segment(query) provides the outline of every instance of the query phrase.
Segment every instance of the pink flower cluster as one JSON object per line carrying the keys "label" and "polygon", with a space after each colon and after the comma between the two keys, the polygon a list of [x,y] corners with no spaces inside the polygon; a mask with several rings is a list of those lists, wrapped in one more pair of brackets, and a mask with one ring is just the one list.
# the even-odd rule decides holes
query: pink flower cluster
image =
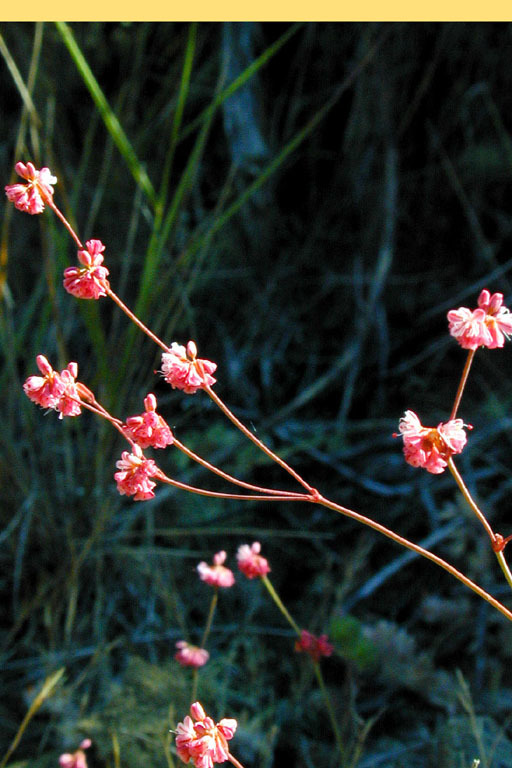
{"label": "pink flower cluster", "polygon": [[306,630],[301,630],[300,637],[295,643],[295,651],[300,652],[306,652],[311,656],[313,660],[318,661],[323,656],[330,657],[334,649],[333,645],[328,640],[328,636],[324,634],[317,637]]}
{"label": "pink flower cluster", "polygon": [[478,299],[478,308],[474,310],[463,307],[448,312],[449,328],[450,333],[464,349],[475,350],[481,346],[492,348],[503,347],[505,340],[512,332],[512,315],[507,307],[503,306],[503,295],[499,293],[490,294],[488,290],[482,290]]}
{"label": "pink flower cluster", "polygon": [[53,370],[46,357],[39,354],[36,358],[36,364],[43,376],[30,376],[23,385],[24,392],[32,401],[44,408],[50,408],[60,412],[60,419],[64,416],[78,416],[81,412],[80,399],[75,380],[77,375],[78,369],[77,363],[71,362],[59,373]]}
{"label": "pink flower cluster", "polygon": [[120,471],[114,474],[118,490],[121,495],[133,495],[135,500],[147,500],[154,497],[153,489],[156,484],[148,478],[158,474],[159,470],[154,461],[150,459],[145,459],[139,446],[135,445],[132,453],[124,451],[120,460],[116,462],[116,466]]}
{"label": "pink flower cluster", "polygon": [[207,716],[200,702],[194,702],[190,708],[191,717],[187,715],[183,721],[177,724],[176,747],[178,756],[185,763],[191,762],[197,768],[213,768],[213,763],[222,763],[229,759],[229,752],[228,741],[233,738],[237,727],[236,719],[225,718],[216,724],[211,717]]}
{"label": "pink flower cluster", "polygon": [[9,201],[14,203],[16,208],[32,215],[41,213],[44,210],[45,204],[52,200],[54,191],[53,185],[57,183],[57,178],[51,174],[50,168],[44,167],[38,171],[30,161],[26,164],[19,162],[15,164],[15,169],[18,175],[27,180],[28,184],[21,184],[19,183],[5,186],[5,192]]}
{"label": "pink flower cluster", "polygon": [[235,579],[232,571],[224,565],[227,555],[225,551],[220,551],[213,556],[213,565],[210,565],[203,561],[198,564],[197,569],[200,579],[211,586],[218,587],[230,587],[234,585]]}
{"label": "pink flower cluster", "polygon": [[79,749],[72,753],[65,753],[59,756],[59,766],[62,768],[87,768],[87,762],[84,750],[89,748],[91,745],[91,739],[87,738],[80,743]]}
{"label": "pink flower cluster", "polygon": [[162,356],[162,373],[166,381],[174,388],[182,390],[188,394],[194,394],[197,390],[214,384],[216,380],[212,375],[218,366],[210,361],[196,358],[197,350],[194,342],[189,341],[186,348],[174,342],[171,346],[169,352],[164,352]]}
{"label": "pink flower cluster", "polygon": [[181,666],[197,668],[204,666],[209,659],[209,654],[207,650],[190,644],[185,641],[179,641],[175,643],[178,650],[173,657]]}
{"label": "pink flower cluster", "polygon": [[445,423],[441,423],[435,428],[422,426],[418,417],[413,411],[407,410],[399,422],[399,430],[404,442],[403,450],[406,461],[414,467],[423,467],[430,473],[439,474],[446,468],[448,459],[453,455],[461,452],[466,444],[467,437],[463,427],[469,427],[460,419],[454,419]]}
{"label": "pink flower cluster", "polygon": [[108,277],[109,271],[106,267],[102,266],[104,258],[102,254],[106,248],[100,240],[91,239],[86,242],[86,249],[78,250],[78,259],[84,267],[73,266],[65,269],[63,284],[66,291],[77,298],[88,299],[96,299],[107,295],[106,291],[109,287]]}
{"label": "pink flower cluster", "polygon": [[266,558],[260,555],[261,547],[260,542],[255,542],[250,546],[246,544],[242,545],[238,548],[237,556],[238,566],[239,570],[249,579],[263,576],[270,572],[270,567]]}
{"label": "pink flower cluster", "polygon": [[122,428],[126,436],[134,442],[135,442],[143,449],[150,447],[157,448],[164,448],[174,442],[174,438],[170,429],[163,417],[156,413],[157,402],[154,394],[148,394],[144,401],[145,413],[128,418]]}

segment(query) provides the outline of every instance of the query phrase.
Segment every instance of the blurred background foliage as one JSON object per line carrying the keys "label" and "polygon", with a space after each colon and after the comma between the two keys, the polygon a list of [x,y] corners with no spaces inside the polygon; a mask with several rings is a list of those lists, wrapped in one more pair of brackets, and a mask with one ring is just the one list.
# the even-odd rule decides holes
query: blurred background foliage
{"label": "blurred background foliage", "polygon": [[[431,476],[407,466],[392,432],[406,407],[433,426],[448,416],[466,355],[447,334],[446,311],[459,305],[474,306],[481,287],[502,291],[510,304],[512,217],[512,27],[508,24],[80,23],[69,25],[11,23],[1,26],[1,165],[5,185],[18,158],[49,166],[58,177],[56,200],[82,237],[103,239],[113,289],[167,342],[195,339],[201,355],[219,363],[217,391],[243,420],[325,494],[434,549],[507,603],[509,598],[486,539],[445,475]],[[2,204],[1,398],[0,739],[5,753],[43,682],[63,667],[66,671],[30,722],[8,765],[54,767],[59,753],[92,736],[91,766],[172,766],[168,729],[187,713],[191,676],[171,659],[178,638],[199,642],[211,594],[195,573],[196,562],[226,548],[232,566],[237,545],[259,539],[271,564],[273,581],[299,625],[332,635],[337,652],[322,665],[341,727],[350,746],[360,749],[359,768],[470,767],[476,757],[484,768],[512,767],[511,625],[445,573],[331,511],[286,503],[223,503],[160,488],[153,502],[134,503],[118,495],[112,478],[123,441],[89,414],[63,422],[28,403],[20,387],[41,352],[57,367],[76,359],[80,378],[117,417],[141,413],[144,394],[152,390],[176,435],[199,454],[246,480],[293,490],[292,481],[243,440],[200,392],[192,398],[169,390],[156,375],[160,354],[108,301],[81,303],[62,291],[61,272],[77,258],[71,240],[52,216],[26,217]],[[294,638],[258,584],[241,579],[220,598],[209,646],[211,660],[200,676],[199,696],[211,714],[240,720],[233,751],[246,766],[336,766],[335,746],[311,667],[292,651]],[[510,348],[478,353],[459,414],[475,428],[457,465],[497,530],[510,534]],[[217,490],[224,486],[171,450],[157,459],[168,475]]]}

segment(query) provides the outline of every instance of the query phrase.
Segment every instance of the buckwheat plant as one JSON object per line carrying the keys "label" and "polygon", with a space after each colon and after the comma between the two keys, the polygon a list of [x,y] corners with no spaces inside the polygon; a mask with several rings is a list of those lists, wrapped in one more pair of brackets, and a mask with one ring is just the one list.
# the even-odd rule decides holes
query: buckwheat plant
{"label": "buckwheat plant", "polygon": [[[145,397],[142,412],[123,419],[108,412],[88,386],[78,379],[78,363],[70,362],[61,370],[55,370],[42,351],[35,360],[40,375],[30,376],[24,384],[25,395],[42,408],[57,411],[60,419],[78,417],[85,408],[108,422],[126,441],[127,447],[117,462],[114,477],[119,493],[142,502],[153,498],[158,484],[167,484],[187,492],[209,497],[289,503],[304,502],[322,506],[353,519],[436,564],[468,587],[511,621],[512,612],[450,563],[374,520],[327,498],[250,431],[227,406],[214,388],[219,374],[216,363],[199,356],[195,341],[167,343],[156,336],[124,303],[111,287],[108,267],[104,264],[106,247],[99,239],[90,239],[83,243],[54,201],[54,187],[57,181],[47,166],[37,170],[33,164],[18,162],[15,167],[23,182],[5,187],[7,198],[21,211],[34,215],[49,208],[63,224],[77,247],[77,264],[64,270],[63,287],[73,297],[85,300],[111,299],[162,351],[160,374],[171,387],[189,396],[200,392],[208,397],[238,430],[294,479],[297,485],[296,491],[265,487],[245,482],[225,472],[191,450],[174,435],[158,408],[156,397],[151,392]],[[471,496],[454,462],[454,457],[466,449],[470,426],[456,416],[476,350],[500,348],[512,332],[512,316],[504,305],[502,294],[482,290],[475,309],[461,307],[448,312],[449,333],[468,353],[449,418],[434,427],[424,426],[415,411],[407,410],[399,422],[397,437],[402,437],[405,462],[435,475],[449,470],[463,496],[484,529],[508,584],[512,589],[512,575],[505,559],[504,550],[512,535],[504,536],[493,529],[482,510]],[[209,654],[206,647],[219,592],[234,585],[235,577],[226,564],[226,552],[221,551],[214,555],[212,564],[201,562],[197,568],[199,578],[213,591],[204,633],[198,646],[181,639],[176,644],[175,660],[181,665],[192,669],[192,703],[189,714],[176,727],[176,753],[180,759],[199,768],[212,768],[213,764],[229,761],[236,766],[241,765],[230,752],[228,744],[235,734],[237,721],[226,717],[216,723],[196,700],[199,669],[208,662]],[[295,650],[310,656],[323,695],[343,765],[354,765],[354,758],[349,762],[336,719],[322,677],[320,660],[334,651],[326,635],[315,636],[297,625],[268,579],[271,568],[258,543],[240,545],[237,555],[238,568],[246,578],[260,580],[277,607],[296,634]],[[180,451],[193,461],[224,479],[231,491],[218,492],[180,482],[165,473],[162,461],[144,453],[149,449],[162,453],[169,448]],[[85,766],[84,742],[75,754],[62,756],[61,765]]]}

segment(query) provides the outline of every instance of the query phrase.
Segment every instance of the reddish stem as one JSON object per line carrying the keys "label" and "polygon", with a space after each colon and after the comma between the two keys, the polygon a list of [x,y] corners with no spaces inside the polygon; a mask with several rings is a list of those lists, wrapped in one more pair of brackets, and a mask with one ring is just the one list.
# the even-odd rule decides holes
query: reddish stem
{"label": "reddish stem", "polygon": [[204,389],[210,397],[228,418],[238,429],[270,458],[278,464],[293,477],[315,498],[317,491],[311,486],[294,470],[282,459],[272,451],[260,440],[241,422],[237,418],[214,391],[209,386],[204,385]]}
{"label": "reddish stem", "polygon": [[298,495],[293,492],[270,489],[241,481],[218,468],[203,459],[188,448],[174,437],[174,445],[186,455],[190,458],[209,470],[231,483],[247,489],[256,491],[260,493],[283,496],[283,498]]}
{"label": "reddish stem", "polygon": [[137,327],[166,352],[170,351],[169,347],[161,340],[141,321],[137,317],[112,290],[109,286],[105,286],[106,293],[132,321]]}
{"label": "reddish stem", "polygon": [[484,527],[491,540],[491,545],[500,566],[509,586],[512,588],[512,575],[504,555],[503,550],[510,537],[504,540],[500,534],[495,534],[487,520],[476,503],[471,496],[455,466],[451,457],[448,459],[448,466],[460,490],[470,507]]}
{"label": "reddish stem", "polygon": [[237,768],[244,768],[244,767],[230,752],[228,755],[228,760]]}
{"label": "reddish stem", "polygon": [[451,420],[455,419],[461,400],[470,369],[476,350],[469,350],[461,377],[450,417],[450,421]]}
{"label": "reddish stem", "polygon": [[78,400],[74,398],[70,398],[80,403],[83,407],[104,418],[122,435],[124,439],[128,441],[132,448],[135,449],[136,444],[125,432],[122,428],[123,422],[117,418],[113,417],[94,399],[94,405],[83,400]]}
{"label": "reddish stem", "polygon": [[483,513],[473,499],[462,478],[455,466],[452,456],[448,460],[448,467],[466,501],[486,531],[491,541],[491,543],[494,547],[495,539],[495,534],[491,526]]}
{"label": "reddish stem", "polygon": [[56,206],[51,198],[46,198],[46,202],[63,224],[81,251],[84,247],[74,230],[64,215],[57,206]]}
{"label": "reddish stem", "polygon": [[329,508],[353,519],[379,532],[406,548],[430,560],[445,570],[468,587],[494,607],[508,619],[512,621],[512,612],[490,595],[477,584],[470,579],[445,560],[394,532],[388,529],[384,526],[354,511],[330,501],[319,494],[317,498],[309,500]]}
{"label": "reddish stem", "polygon": [[106,412],[104,408],[96,406],[86,401],[76,398],[70,397],[69,399],[79,403],[83,407],[96,414],[108,420],[112,425],[116,427],[121,425],[123,423],[121,421],[111,416]]}
{"label": "reddish stem", "polygon": [[279,500],[294,501],[313,501],[312,497],[305,494],[297,494],[284,497],[281,495],[252,495],[234,494],[212,491],[195,487],[172,479],[166,476],[160,469],[155,477],[160,481],[168,484],[174,487],[197,494],[210,497],[242,500],[275,501]]}

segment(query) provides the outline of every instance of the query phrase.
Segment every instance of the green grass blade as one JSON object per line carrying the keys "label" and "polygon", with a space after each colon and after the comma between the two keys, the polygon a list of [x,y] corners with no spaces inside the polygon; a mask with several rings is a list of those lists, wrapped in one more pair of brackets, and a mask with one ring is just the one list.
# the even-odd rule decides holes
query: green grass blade
{"label": "green grass blade", "polygon": [[22,76],[13,58],[10,53],[8,48],[2,35],[0,33],[0,53],[3,57],[19,92],[22,100],[26,109],[33,117],[40,124],[36,109],[30,92],[25,84]]}
{"label": "green grass blade", "polygon": [[187,137],[200,126],[212,108],[216,109],[240,88],[279,51],[282,46],[302,27],[303,22],[297,22],[290,27],[280,38],[271,45],[228,86],[216,96],[212,104],[205,108],[184,130],[181,136],[181,140]]}
{"label": "green grass blade", "polygon": [[[43,37],[43,23],[37,21],[35,28],[32,53],[27,83],[26,87],[13,59],[1,35],[0,36],[1,52],[4,58],[23,99],[24,104],[15,145],[14,156],[16,161],[20,159],[24,150],[27,125],[30,123],[33,150],[35,159],[39,162],[40,157],[38,132],[41,122],[33,103],[31,96],[33,92],[37,76]],[[4,294],[7,278],[8,250],[8,232],[13,210],[13,206],[6,206],[4,210],[0,241],[0,295]],[[10,178],[14,183],[15,175],[13,170]]]}
{"label": "green grass blade", "polygon": [[121,154],[125,160],[137,184],[141,186],[148,199],[155,206],[157,198],[154,188],[143,166],[138,158],[117,117],[110,106],[79,47],[69,26],[64,22],[54,22],[83,80],[89,91],[96,106],[102,117],[106,126]]}
{"label": "green grass blade", "polygon": [[38,695],[34,699],[13,740],[0,764],[0,768],[4,768],[9,758],[17,747],[30,721],[37,712],[44,702],[53,692],[64,673],[66,669],[62,668],[46,679],[42,688]]}
{"label": "green grass blade", "polygon": [[190,25],[180,86],[174,118],[172,123],[170,144],[165,163],[159,195],[159,202],[163,208],[165,204],[174,155],[177,144],[185,106],[189,90],[190,80],[196,45],[197,23],[194,22]]}

